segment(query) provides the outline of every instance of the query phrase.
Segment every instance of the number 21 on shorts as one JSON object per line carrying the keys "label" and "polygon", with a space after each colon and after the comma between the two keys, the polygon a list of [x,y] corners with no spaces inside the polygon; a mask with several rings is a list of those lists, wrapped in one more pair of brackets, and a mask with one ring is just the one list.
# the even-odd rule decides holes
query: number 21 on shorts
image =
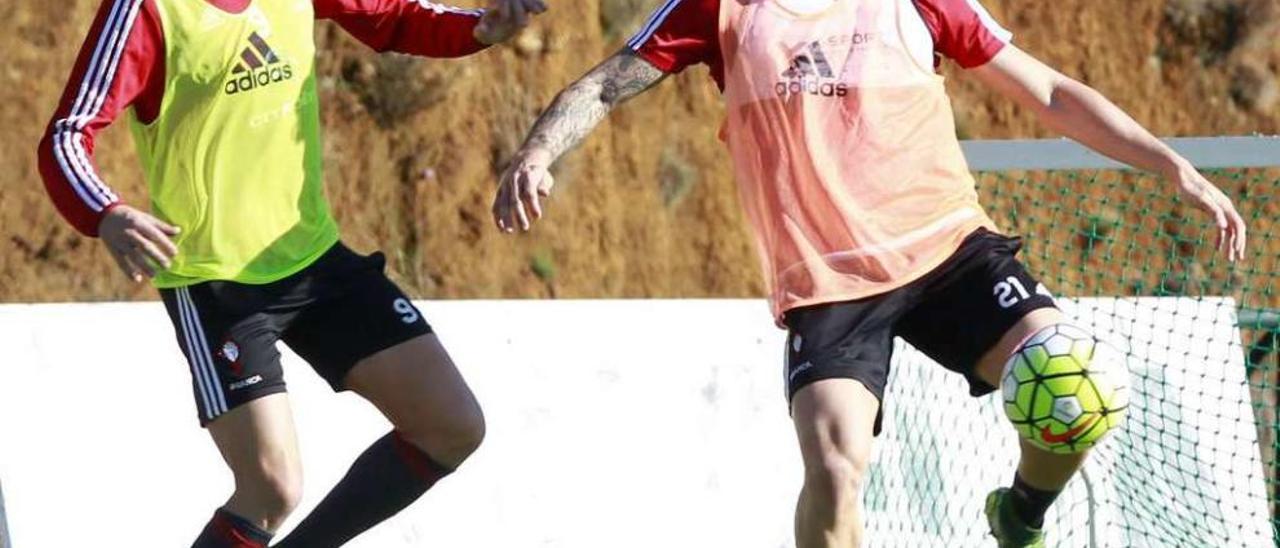
{"label": "number 21 on shorts", "polygon": [[[993,293],[996,298],[999,305],[1003,308],[1008,309],[1027,299],[1031,298],[1031,294],[1022,282],[1014,276],[1009,276],[1004,280],[997,283],[994,287]],[[1052,295],[1048,291],[1043,284],[1038,284],[1034,293],[1043,295],[1052,299]]]}

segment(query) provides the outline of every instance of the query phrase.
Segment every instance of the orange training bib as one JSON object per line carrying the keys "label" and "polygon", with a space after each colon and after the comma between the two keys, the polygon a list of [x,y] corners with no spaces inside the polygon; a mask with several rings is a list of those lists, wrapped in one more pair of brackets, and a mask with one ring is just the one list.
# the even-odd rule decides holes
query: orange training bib
{"label": "orange training bib", "polygon": [[903,31],[903,17],[918,17],[908,2],[897,0],[833,0],[828,8],[812,15],[790,11],[777,0],[721,0],[720,39],[725,64],[726,140],[732,156],[744,207],[754,229],[775,317],[794,307],[864,298],[887,292],[914,281],[945,261],[972,230],[995,226],[979,206],[975,187],[956,137],[952,109],[941,78],[910,54]]}

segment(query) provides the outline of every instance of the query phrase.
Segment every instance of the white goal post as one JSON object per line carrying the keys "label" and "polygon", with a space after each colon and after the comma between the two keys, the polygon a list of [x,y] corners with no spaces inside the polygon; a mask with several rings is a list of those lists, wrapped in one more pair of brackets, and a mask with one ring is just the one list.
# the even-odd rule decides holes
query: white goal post
{"label": "white goal post", "polygon": [[[1042,139],[1038,140],[969,140],[961,143],[970,168],[974,171],[1130,169],[1124,165],[1097,153],[1073,141],[1064,139]],[[1163,139],[1165,143],[1201,169],[1280,167],[1280,136],[1242,136],[1238,137],[1196,137]]]}
{"label": "white goal post", "polygon": [[0,482],[0,548],[12,548],[10,543],[5,510],[3,490],[3,484]]}

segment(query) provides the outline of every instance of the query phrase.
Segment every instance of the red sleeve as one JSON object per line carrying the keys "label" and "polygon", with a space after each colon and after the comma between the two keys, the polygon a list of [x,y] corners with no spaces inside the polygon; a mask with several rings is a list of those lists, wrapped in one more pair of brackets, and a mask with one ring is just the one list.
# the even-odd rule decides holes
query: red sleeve
{"label": "red sleeve", "polygon": [[156,117],[163,97],[164,75],[164,50],[163,33],[153,0],[104,0],[83,44],[58,106],[38,148],[38,166],[47,191],[59,212],[80,232],[89,236],[96,236],[101,216],[121,201],[118,195],[102,181],[93,159],[95,134],[115,120],[123,110],[133,107],[140,121],[151,121]]}
{"label": "red sleeve", "polygon": [[977,0],[914,0],[934,39],[936,53],[951,59],[964,68],[972,68],[983,65],[992,60],[1011,40],[1012,34],[1001,26]]}
{"label": "red sleeve", "polygon": [[488,47],[474,39],[473,31],[483,15],[483,10],[454,8],[424,0],[312,0],[317,18],[332,20],[357,39],[379,52],[390,51],[435,58],[463,57]]}
{"label": "red sleeve", "polygon": [[719,0],[667,0],[650,17],[640,31],[629,40],[627,45],[641,57],[664,72],[677,73],[689,66],[701,63],[710,66],[713,78],[722,85],[723,77],[723,63],[720,51],[718,26],[719,12]]}

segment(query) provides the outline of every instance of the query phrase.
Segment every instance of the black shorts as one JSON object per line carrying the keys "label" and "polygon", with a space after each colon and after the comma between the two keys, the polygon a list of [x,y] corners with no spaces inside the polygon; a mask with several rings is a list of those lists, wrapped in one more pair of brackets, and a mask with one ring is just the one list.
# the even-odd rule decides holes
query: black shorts
{"label": "black shorts", "polygon": [[282,340],[309,364],[337,391],[345,390],[344,379],[357,362],[378,352],[432,331],[406,295],[384,275],[385,258],[379,253],[362,257],[338,242],[312,265],[282,280],[260,286],[226,281],[215,281],[159,291],[174,325],[180,346],[190,366],[200,422],[203,427],[226,412],[248,402],[286,389],[276,342]]}
{"label": "black shorts", "polygon": [[[996,389],[976,376],[977,361],[1024,316],[1036,309],[1055,307],[1052,296],[1015,257],[1021,246],[1021,241],[981,229],[968,236],[957,251],[940,266],[918,280],[890,292],[863,299],[798,308],[786,312],[784,322],[790,331],[787,341],[786,380],[789,401],[803,387],[823,379],[846,378],[859,381],[882,402],[889,373],[894,336],[900,337],[949,370],[965,375],[969,383],[971,396],[982,396]],[[882,419],[877,415],[874,432],[879,433]]]}

